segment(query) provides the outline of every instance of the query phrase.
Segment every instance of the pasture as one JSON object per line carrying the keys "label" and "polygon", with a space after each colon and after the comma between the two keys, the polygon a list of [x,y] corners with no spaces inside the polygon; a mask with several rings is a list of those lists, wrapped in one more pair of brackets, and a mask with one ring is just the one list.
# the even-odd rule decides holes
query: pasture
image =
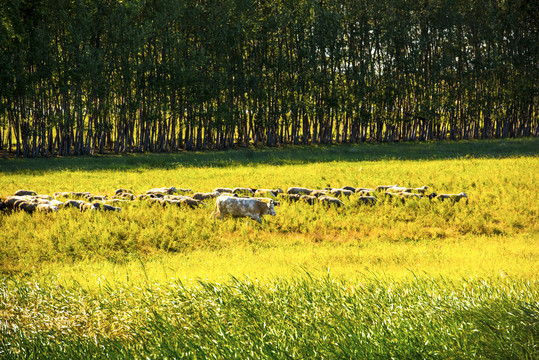
{"label": "pasture", "polygon": [[539,139],[395,144],[369,144],[170,154],[148,154],[70,158],[0,160],[0,197],[24,188],[47,194],[62,191],[82,191],[112,195],[116,188],[129,188],[140,194],[153,187],[173,186],[207,192],[217,187],[284,188],[297,185],[312,188],[396,184],[415,187],[426,185],[436,193],[468,193],[468,201],[455,203],[411,199],[405,202],[383,201],[374,207],[357,205],[353,197],[343,199],[346,208],[328,208],[297,203],[281,203],[275,217],[265,216],[261,225],[247,218],[209,219],[215,200],[208,201],[208,207],[189,209],[156,206],[142,201],[123,204],[121,213],[83,212],[67,208],[52,214],[0,213],[0,270],[3,278],[0,299],[0,355],[13,358],[63,353],[69,359],[85,353],[103,357],[302,358],[428,358],[432,357],[535,358],[538,354],[539,207],[538,194]]}

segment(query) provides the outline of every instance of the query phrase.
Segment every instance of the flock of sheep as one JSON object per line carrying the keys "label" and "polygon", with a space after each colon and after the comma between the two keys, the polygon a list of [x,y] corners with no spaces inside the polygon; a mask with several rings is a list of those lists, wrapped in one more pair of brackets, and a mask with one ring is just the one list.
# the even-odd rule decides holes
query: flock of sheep
{"label": "flock of sheep", "polygon": [[[56,212],[62,208],[74,207],[82,211],[121,211],[120,204],[130,201],[142,200],[163,205],[174,205],[182,207],[188,207],[209,206],[204,201],[220,197],[252,198],[260,202],[277,206],[283,201],[290,202],[300,202],[312,205],[319,204],[341,207],[346,205],[340,200],[345,196],[351,199],[353,203],[360,205],[364,204],[373,205],[385,198],[396,199],[402,201],[409,199],[429,199],[458,201],[463,198],[467,199],[467,195],[463,192],[459,194],[439,194],[433,193],[427,194],[427,185],[417,188],[401,187],[394,185],[381,185],[374,188],[356,188],[349,186],[338,188],[311,189],[300,187],[289,187],[285,193],[282,189],[258,189],[241,187],[231,188],[217,188],[209,193],[198,192],[194,193],[191,189],[184,189],[173,187],[167,187],[151,189],[140,195],[135,195],[130,189],[117,189],[110,199],[105,195],[95,195],[88,192],[57,192],[52,195],[40,195],[30,190],[17,190],[14,195],[4,198],[0,198],[0,210],[23,211],[30,213],[37,212]],[[218,211],[219,201],[216,201],[216,209],[212,215]]]}

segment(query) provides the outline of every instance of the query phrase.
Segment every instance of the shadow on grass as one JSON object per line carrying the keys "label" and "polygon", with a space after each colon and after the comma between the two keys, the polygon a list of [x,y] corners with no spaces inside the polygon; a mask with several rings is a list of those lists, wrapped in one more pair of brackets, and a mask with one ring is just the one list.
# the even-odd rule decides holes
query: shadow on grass
{"label": "shadow on grass", "polygon": [[0,173],[58,171],[56,170],[79,170],[90,171],[94,170],[167,169],[173,169],[181,167],[222,167],[255,165],[259,164],[278,165],[298,164],[339,161],[374,161],[394,159],[399,160],[428,160],[451,159],[469,156],[477,158],[503,158],[515,156],[537,156],[539,152],[539,138],[522,138],[518,139],[490,140],[476,140],[452,142],[448,141],[432,142],[398,143],[308,146],[288,146],[272,148],[248,148],[220,151],[207,151],[164,153],[144,153],[120,155],[102,155],[62,158],[64,157],[25,159],[0,159]]}

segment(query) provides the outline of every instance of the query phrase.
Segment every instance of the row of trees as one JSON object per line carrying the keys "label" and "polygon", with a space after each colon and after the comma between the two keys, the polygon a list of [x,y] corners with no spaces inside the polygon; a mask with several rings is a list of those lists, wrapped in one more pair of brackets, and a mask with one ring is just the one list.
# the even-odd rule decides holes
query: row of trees
{"label": "row of trees", "polygon": [[538,8],[526,0],[218,0],[0,0],[0,149],[25,156],[76,155],[100,152],[166,151],[258,145],[481,138],[538,135],[539,127],[537,108],[539,101]]}

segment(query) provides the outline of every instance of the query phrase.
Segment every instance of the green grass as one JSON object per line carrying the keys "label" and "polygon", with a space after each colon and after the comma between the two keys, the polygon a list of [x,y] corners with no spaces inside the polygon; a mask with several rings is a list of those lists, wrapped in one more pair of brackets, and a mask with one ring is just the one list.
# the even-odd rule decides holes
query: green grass
{"label": "green grass", "polygon": [[98,293],[89,293],[77,287],[65,289],[54,283],[39,286],[34,284],[4,283],[2,296],[3,318],[0,351],[4,358],[53,357],[60,359],[85,358],[177,358],[231,359],[298,358],[347,359],[351,358],[386,359],[392,358],[407,359],[435,358],[532,359],[538,355],[539,325],[538,287],[525,282],[501,284],[482,280],[454,282],[422,278],[399,283],[373,278],[362,283],[350,283],[329,278],[313,279],[307,273],[299,279],[290,280],[277,279],[264,285],[249,279],[232,279],[226,284],[200,282],[195,286],[186,287],[179,281],[169,285],[149,284],[141,288],[117,288],[103,282]]}
{"label": "green grass", "polygon": [[275,217],[265,217],[261,225],[249,219],[210,220],[213,204],[194,210],[155,206],[142,202],[121,205],[122,213],[86,213],[65,209],[53,214],[0,213],[0,270],[4,277],[0,290],[0,356],[7,358],[87,358],[179,358],[434,358],[537,359],[538,315],[539,245],[538,159],[539,138],[511,140],[397,144],[372,144],[168,154],[148,154],[70,158],[0,160],[0,196],[6,196],[23,187],[50,194],[56,191],[84,191],[111,195],[117,187],[129,187],[139,194],[152,187],[173,186],[208,192],[218,186],[282,187],[303,186],[314,188],[349,185],[371,187],[381,184],[426,185],[435,192],[467,192],[468,202],[409,201],[405,203],[385,202],[373,207],[357,206],[353,198],[345,200],[345,209],[282,203]]}

